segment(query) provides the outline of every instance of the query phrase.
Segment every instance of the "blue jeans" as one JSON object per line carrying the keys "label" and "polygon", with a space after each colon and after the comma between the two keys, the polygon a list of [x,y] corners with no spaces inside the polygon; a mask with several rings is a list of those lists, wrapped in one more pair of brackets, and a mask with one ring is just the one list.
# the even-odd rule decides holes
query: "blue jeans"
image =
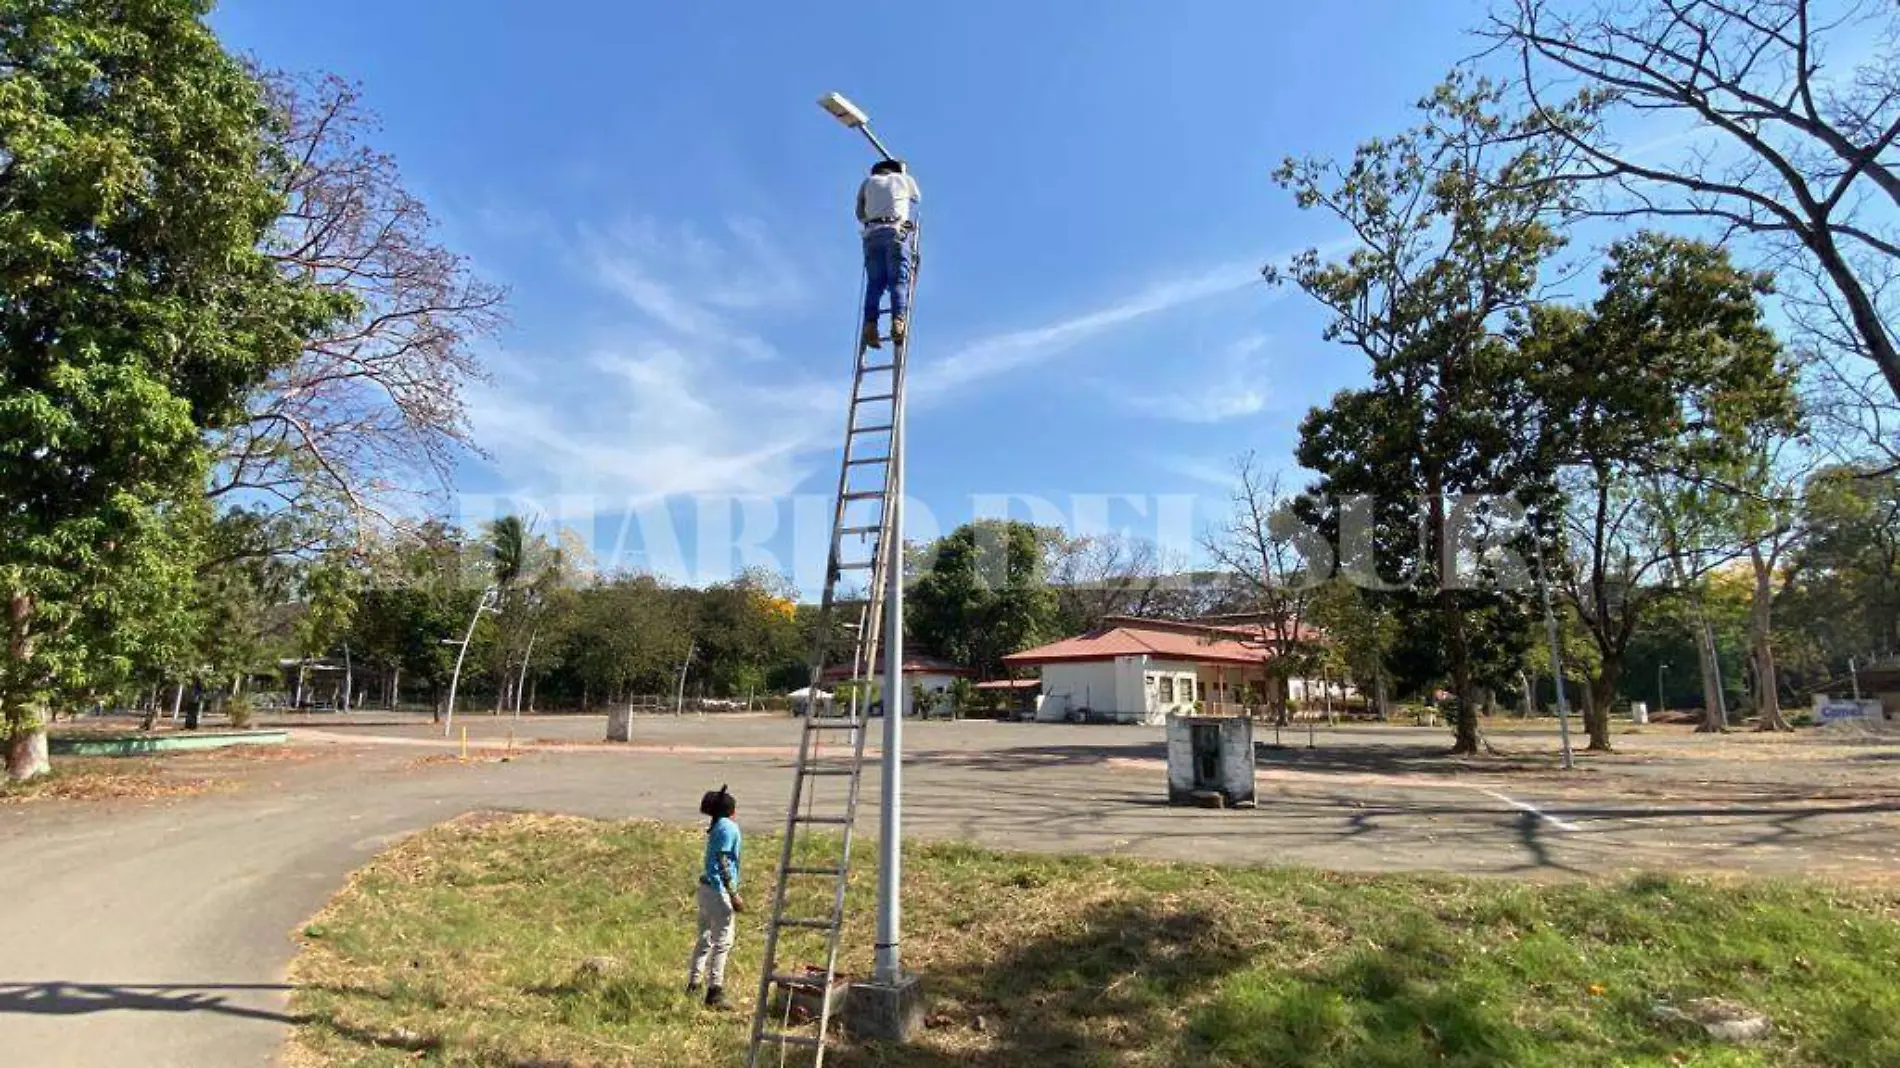
{"label": "blue jeans", "polygon": [[867,284],[865,294],[864,321],[873,324],[878,318],[884,295],[889,292],[894,316],[906,316],[911,274],[911,263],[907,244],[896,227],[880,227],[865,233],[863,240]]}

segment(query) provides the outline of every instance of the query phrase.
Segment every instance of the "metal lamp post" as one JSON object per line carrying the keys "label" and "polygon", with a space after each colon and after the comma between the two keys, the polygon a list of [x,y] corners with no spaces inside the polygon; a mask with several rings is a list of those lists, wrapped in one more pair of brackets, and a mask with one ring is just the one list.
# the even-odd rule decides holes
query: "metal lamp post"
{"label": "metal lamp post", "polygon": [[450,639],[442,639],[444,644],[460,644],[447,699],[447,712],[444,723],[444,736],[449,737],[452,731],[457,689],[466,654],[475,629],[482,614],[491,610],[491,601],[497,594],[496,587],[491,586],[485,589],[471,618],[463,639],[458,643]]}
{"label": "metal lamp post", "polygon": [[1551,665],[1555,687],[1555,696],[1560,728],[1562,766],[1564,770],[1573,770],[1574,760],[1568,723],[1563,662],[1558,623],[1553,607],[1548,578],[1541,552],[1541,545],[1534,529],[1531,534],[1550,651]]}
{"label": "metal lamp post", "polygon": [[1657,670],[1657,692],[1658,696],[1657,711],[1659,715],[1666,711],[1663,672],[1673,666],[1667,663],[1659,663]]}
{"label": "metal lamp post", "polygon": [[[883,745],[881,755],[880,839],[874,981],[892,986],[901,982],[901,914],[902,836],[901,832],[904,632],[904,589],[902,539],[905,421],[900,390],[894,390],[889,456],[891,488],[888,519],[887,571]],[[827,93],[817,103],[846,127],[859,131],[884,160],[895,159],[871,129],[867,113],[839,93]]]}

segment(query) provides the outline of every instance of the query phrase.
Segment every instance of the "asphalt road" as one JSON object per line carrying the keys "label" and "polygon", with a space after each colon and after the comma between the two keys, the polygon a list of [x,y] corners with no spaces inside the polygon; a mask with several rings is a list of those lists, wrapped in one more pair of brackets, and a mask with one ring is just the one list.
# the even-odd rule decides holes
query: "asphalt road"
{"label": "asphalt road", "polygon": [[[194,1068],[269,1065],[287,1032],[285,975],[296,929],[340,887],[350,871],[397,837],[473,809],[513,809],[693,821],[699,792],[729,781],[752,827],[773,827],[787,798],[795,726],[781,719],[643,720],[635,747],[602,746],[600,718],[512,720],[466,719],[477,755],[517,747],[509,762],[445,763],[454,746],[424,724],[299,730],[301,758],[242,766],[237,791],[161,802],[44,802],[0,808],[0,897],[11,921],[0,947],[0,1045],[7,1068]],[[1224,812],[1167,808],[1158,734],[1154,729],[993,724],[924,724],[910,727],[906,824],[919,836],[970,839],[1014,849],[1127,853],[1207,862],[1304,864],[1351,870],[1444,870],[1548,879],[1645,867],[1884,878],[1900,872],[1900,746],[1845,748],[1763,739],[1631,738],[1633,753],[1558,774],[1547,732],[1498,736],[1510,756],[1458,765],[1442,760],[1443,732],[1377,728],[1318,732],[1309,751],[1304,730],[1261,739],[1261,809]],[[876,782],[866,783],[865,827],[875,827]]]}

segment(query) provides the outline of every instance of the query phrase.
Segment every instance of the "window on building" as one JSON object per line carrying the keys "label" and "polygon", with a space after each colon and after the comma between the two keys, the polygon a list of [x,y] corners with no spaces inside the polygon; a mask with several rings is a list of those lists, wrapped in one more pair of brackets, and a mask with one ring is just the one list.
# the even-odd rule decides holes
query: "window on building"
{"label": "window on building", "polygon": [[1172,703],[1174,699],[1174,679],[1170,676],[1161,676],[1158,681],[1159,700],[1164,703]]}

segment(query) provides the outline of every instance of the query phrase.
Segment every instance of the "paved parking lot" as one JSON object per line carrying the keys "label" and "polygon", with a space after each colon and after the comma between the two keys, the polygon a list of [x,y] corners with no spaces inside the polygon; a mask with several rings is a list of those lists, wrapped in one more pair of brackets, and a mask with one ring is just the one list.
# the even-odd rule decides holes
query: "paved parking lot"
{"label": "paved parking lot", "polygon": [[[0,958],[0,1043],[11,1067],[136,1064],[147,1067],[266,1064],[283,1042],[292,933],[340,887],[350,871],[399,836],[473,809],[521,809],[696,822],[700,791],[730,782],[752,832],[775,829],[788,796],[797,722],[767,716],[640,720],[634,745],[606,746],[602,717],[497,718],[466,716],[474,761],[457,760],[460,742],[421,722],[299,724],[279,758],[231,758],[229,791],[154,801],[32,803],[0,809],[0,895],[16,918]],[[1749,735],[1708,738],[1661,730],[1619,738],[1620,755],[1585,758],[1578,772],[1557,770],[1551,731],[1497,731],[1499,756],[1447,761],[1442,730],[1357,727],[1283,734],[1281,749],[1264,730],[1257,753],[1261,806],[1252,812],[1179,809],[1165,805],[1164,754],[1156,728],[934,722],[908,726],[906,825],[919,837],[968,839],[1007,849],[1105,852],[1220,863],[1302,864],[1345,870],[1439,870],[1542,879],[1655,867],[1888,880],[1900,871],[1900,746]],[[862,827],[874,834],[878,782],[871,776]]]}

